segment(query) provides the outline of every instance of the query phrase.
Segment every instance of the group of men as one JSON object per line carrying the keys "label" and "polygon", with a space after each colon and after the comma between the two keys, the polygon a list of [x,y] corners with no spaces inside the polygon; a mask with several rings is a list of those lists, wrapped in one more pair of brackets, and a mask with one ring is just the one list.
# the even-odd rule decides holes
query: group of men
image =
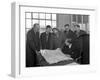
{"label": "group of men", "polygon": [[72,27],[68,24],[65,24],[62,31],[61,32],[58,28],[54,28],[52,29],[50,25],[47,25],[46,27],[46,31],[40,34],[40,25],[36,23],[36,24],[33,25],[32,29],[29,30],[27,34],[26,47],[26,67],[28,67],[39,66],[37,65],[38,63],[38,53],[39,55],[41,48],[42,50],[45,49],[54,50],[59,48],[65,55],[67,54],[71,55],[72,58],[77,62],[81,64],[89,64],[89,36],[85,31],[81,30],[80,31],[80,26],[77,24],[74,25],[74,29],[76,30],[72,31],[70,27]]}

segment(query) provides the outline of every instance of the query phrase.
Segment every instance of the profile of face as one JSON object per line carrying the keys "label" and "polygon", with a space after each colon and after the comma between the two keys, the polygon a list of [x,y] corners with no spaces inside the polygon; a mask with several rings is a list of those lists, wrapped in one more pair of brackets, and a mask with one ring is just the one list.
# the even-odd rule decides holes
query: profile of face
{"label": "profile of face", "polygon": [[64,30],[67,31],[69,31],[69,26],[64,26]]}
{"label": "profile of face", "polygon": [[67,39],[66,38],[65,43],[67,46],[71,44],[70,43],[71,39]]}
{"label": "profile of face", "polygon": [[49,33],[50,33],[52,29],[50,28],[46,28],[46,32]]}
{"label": "profile of face", "polygon": [[75,31],[79,32],[80,31],[80,27],[76,26],[74,26],[75,30]]}
{"label": "profile of face", "polygon": [[35,32],[39,32],[40,28],[40,25],[38,24],[37,23],[34,27]]}
{"label": "profile of face", "polygon": [[58,34],[58,30],[57,29],[53,29],[53,33],[56,34]]}

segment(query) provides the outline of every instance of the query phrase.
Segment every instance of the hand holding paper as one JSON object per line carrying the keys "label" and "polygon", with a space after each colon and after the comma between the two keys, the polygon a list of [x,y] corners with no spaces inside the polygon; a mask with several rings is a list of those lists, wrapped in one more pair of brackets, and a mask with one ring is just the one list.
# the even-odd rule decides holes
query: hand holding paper
{"label": "hand holding paper", "polygon": [[60,49],[55,49],[57,50],[41,50],[41,54],[44,58],[49,64],[57,63],[61,61],[68,60],[72,60],[72,58],[71,57],[66,55],[62,53]]}

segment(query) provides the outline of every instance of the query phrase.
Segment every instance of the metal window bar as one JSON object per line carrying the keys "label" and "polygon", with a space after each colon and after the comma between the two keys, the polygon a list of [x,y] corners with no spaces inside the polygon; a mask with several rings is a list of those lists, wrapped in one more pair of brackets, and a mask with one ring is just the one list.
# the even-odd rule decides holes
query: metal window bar
{"label": "metal window bar", "polygon": [[[26,25],[26,19],[31,19],[31,25],[32,27],[33,25],[33,21],[32,20],[35,19],[33,20],[38,20],[39,25],[40,24],[40,20],[45,20],[45,27],[46,25],[46,21],[50,20],[51,22],[51,26],[53,26],[52,21],[57,21],[57,19],[55,20],[52,19],[52,14],[54,13],[50,13],[40,12],[25,12],[25,29],[29,29],[31,28],[27,28]],[[40,19],[40,13],[44,13],[45,15],[45,19]],[[50,19],[46,19],[46,14],[50,14],[51,16],[51,18]],[[34,18],[33,17],[34,13],[38,13],[38,18]],[[26,15],[28,13],[32,14],[31,15],[31,18],[27,18]],[[25,30],[25,32],[26,32],[26,31]]]}

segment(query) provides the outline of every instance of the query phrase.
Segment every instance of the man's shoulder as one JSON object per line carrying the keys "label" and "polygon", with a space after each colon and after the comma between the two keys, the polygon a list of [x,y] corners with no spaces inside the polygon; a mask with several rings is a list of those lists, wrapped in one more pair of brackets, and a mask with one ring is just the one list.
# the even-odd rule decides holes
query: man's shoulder
{"label": "man's shoulder", "polygon": [[69,30],[70,33],[75,33],[71,30]]}
{"label": "man's shoulder", "polygon": [[27,35],[30,35],[34,33],[34,32],[31,28],[27,33]]}
{"label": "man's shoulder", "polygon": [[46,32],[42,32],[41,35],[47,34],[46,33]]}
{"label": "man's shoulder", "polygon": [[86,34],[86,31],[82,30],[80,30],[81,35],[82,34]]}
{"label": "man's shoulder", "polygon": [[42,35],[40,36],[45,36],[46,34],[46,32],[44,32],[40,34]]}

